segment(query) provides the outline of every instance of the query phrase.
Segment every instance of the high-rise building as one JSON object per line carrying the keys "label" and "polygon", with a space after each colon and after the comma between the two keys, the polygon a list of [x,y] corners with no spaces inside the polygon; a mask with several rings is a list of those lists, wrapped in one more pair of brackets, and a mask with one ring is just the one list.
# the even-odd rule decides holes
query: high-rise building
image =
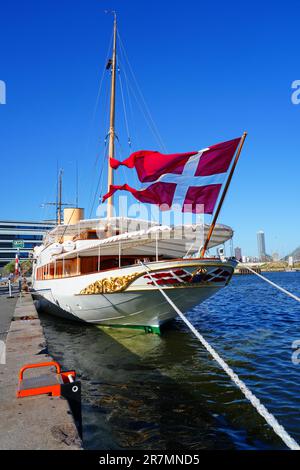
{"label": "high-rise building", "polygon": [[265,235],[263,231],[258,231],[260,232],[257,232],[258,253],[259,260],[261,261],[265,261],[266,260],[266,256],[265,239]]}
{"label": "high-rise building", "polygon": [[235,257],[238,261],[242,261],[242,252],[240,247],[236,247],[234,251],[235,255]]}
{"label": "high-rise building", "polygon": [[45,233],[55,227],[55,224],[51,222],[37,222],[15,221],[7,221],[0,220],[0,267],[2,267],[6,264],[15,259],[16,253],[19,253],[19,258],[22,260],[28,258],[33,251],[34,247],[41,244]]}

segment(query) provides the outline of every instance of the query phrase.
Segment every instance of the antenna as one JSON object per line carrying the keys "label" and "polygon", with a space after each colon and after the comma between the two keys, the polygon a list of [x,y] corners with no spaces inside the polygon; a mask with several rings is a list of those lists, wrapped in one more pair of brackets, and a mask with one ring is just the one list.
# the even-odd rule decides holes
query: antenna
{"label": "antenna", "polygon": [[79,180],[78,175],[79,177],[78,172],[78,160],[76,160],[76,208],[78,208],[79,200]]}
{"label": "antenna", "polygon": [[115,21],[116,19],[117,14],[115,10],[104,10],[104,13],[107,14],[113,14]]}
{"label": "antenna", "polygon": [[[47,206],[55,206],[56,208],[56,221],[57,225],[61,225],[62,221],[62,207],[65,206],[74,206],[74,204],[66,203],[62,202],[62,181],[63,171],[64,171],[61,167],[58,171],[57,182],[57,193],[56,202],[47,202],[42,205],[42,207]],[[77,203],[78,205],[78,200]]]}

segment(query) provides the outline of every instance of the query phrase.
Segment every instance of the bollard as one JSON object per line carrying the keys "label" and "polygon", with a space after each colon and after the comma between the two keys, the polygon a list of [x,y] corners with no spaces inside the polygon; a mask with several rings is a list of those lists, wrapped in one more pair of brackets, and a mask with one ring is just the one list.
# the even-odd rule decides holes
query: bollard
{"label": "bollard", "polygon": [[19,296],[21,302],[22,294],[22,287],[21,283],[21,279],[20,275],[18,280],[19,288]]}
{"label": "bollard", "polygon": [[13,294],[12,296],[11,280],[9,278],[8,282],[8,286],[9,296],[6,298],[14,298]]}

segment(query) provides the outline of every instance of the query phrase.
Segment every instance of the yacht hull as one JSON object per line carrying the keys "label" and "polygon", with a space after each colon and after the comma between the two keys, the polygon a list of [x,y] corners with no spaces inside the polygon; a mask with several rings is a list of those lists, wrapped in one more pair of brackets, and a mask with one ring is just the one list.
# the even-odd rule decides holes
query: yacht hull
{"label": "yacht hull", "polygon": [[150,331],[159,329],[162,325],[176,317],[176,313],[164,298],[153,282],[153,277],[157,281],[179,308],[185,312],[212,296],[227,284],[231,277],[236,263],[232,260],[225,262],[214,260],[210,262],[203,260],[182,259],[175,261],[149,263],[146,271],[144,266],[139,266],[124,268],[107,272],[101,272],[83,276],[40,281],[35,281],[33,295],[39,302],[39,306],[49,313],[69,319],[107,326],[144,328]]}

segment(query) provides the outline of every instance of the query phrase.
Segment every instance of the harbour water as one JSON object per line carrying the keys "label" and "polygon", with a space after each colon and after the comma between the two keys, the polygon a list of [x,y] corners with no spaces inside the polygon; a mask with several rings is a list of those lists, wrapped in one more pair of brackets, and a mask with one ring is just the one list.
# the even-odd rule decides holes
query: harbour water
{"label": "harbour water", "polygon": [[[48,344],[49,353],[66,368],[75,368],[82,383],[83,438],[85,448],[90,449],[196,450],[205,449],[285,449],[283,445],[230,380],[219,368],[179,318],[160,336],[128,330],[103,329],[83,324],[76,324],[42,314],[41,318]],[[195,326],[239,375],[296,440],[300,442],[300,395],[299,388],[300,366],[292,362],[292,342],[300,339],[300,304],[252,275],[234,276],[230,285],[214,297],[189,312],[188,317]],[[270,279],[299,296],[300,292],[300,272],[266,274]]]}

